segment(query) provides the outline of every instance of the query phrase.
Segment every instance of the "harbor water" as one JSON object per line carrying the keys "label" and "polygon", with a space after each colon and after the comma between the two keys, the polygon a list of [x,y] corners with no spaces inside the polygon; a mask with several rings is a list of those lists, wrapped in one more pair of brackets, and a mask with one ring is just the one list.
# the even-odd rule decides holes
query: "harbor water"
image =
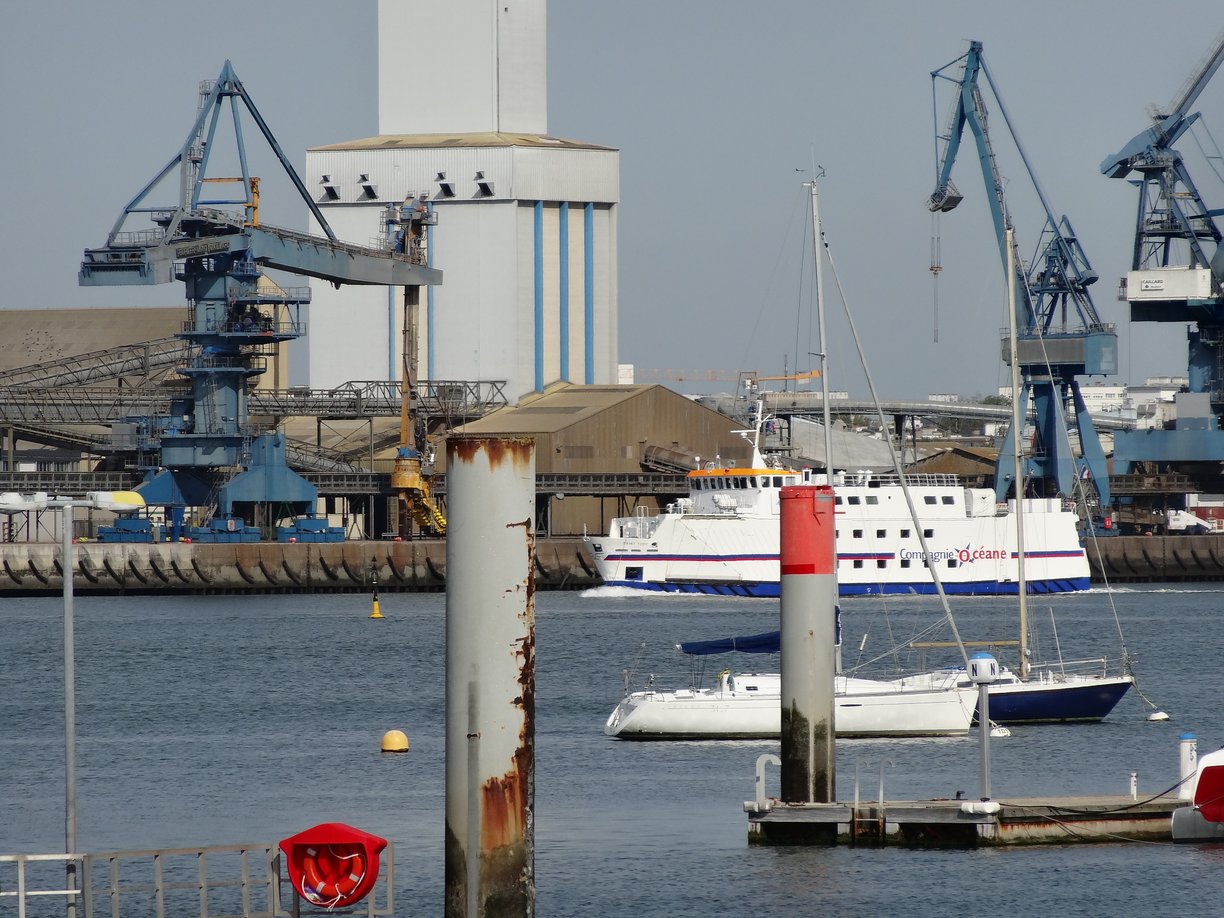
{"label": "harbor water", "polygon": [[[396,915],[441,915],[443,886],[445,595],[404,593],[382,596],[383,620],[369,620],[370,598],[356,594],[228,597],[77,597],[76,611],[78,839],[82,851],[275,842],[319,822],[344,821],[394,841]],[[1117,843],[962,851],[749,847],[742,802],[752,797],[755,758],[778,747],[771,742],[635,743],[608,739],[601,731],[631,669],[635,689],[652,674],[659,688],[686,684],[690,667],[673,643],[777,628],[777,601],[592,592],[537,594],[536,888],[539,916],[705,916],[716,914],[946,915],[986,909],[1060,915],[1218,914],[1224,882],[1224,846]],[[1034,599],[1030,612],[1041,632],[1041,652],[1073,659],[1120,651],[1112,599],[1144,694],[1172,716],[1168,723],[1148,723],[1140,694],[1132,690],[1106,722],[1096,725],[1019,727],[991,744],[993,798],[1128,793],[1134,771],[1141,800],[1177,783],[1178,737],[1193,730],[1202,754],[1224,745],[1218,648],[1224,643],[1224,591],[1152,587]],[[0,854],[64,850],[62,604],[57,598],[0,599]],[[882,773],[887,798],[976,797],[980,787],[977,738],[838,741],[837,797],[876,800]],[[845,662],[877,653],[940,617],[934,597],[844,601]],[[1015,599],[954,599],[957,624],[964,640],[1015,638]],[[406,755],[381,755],[379,739],[390,728],[406,731],[412,747]],[[771,669],[776,656],[730,658],[716,668]],[[12,899],[0,901],[0,915],[17,914]]]}

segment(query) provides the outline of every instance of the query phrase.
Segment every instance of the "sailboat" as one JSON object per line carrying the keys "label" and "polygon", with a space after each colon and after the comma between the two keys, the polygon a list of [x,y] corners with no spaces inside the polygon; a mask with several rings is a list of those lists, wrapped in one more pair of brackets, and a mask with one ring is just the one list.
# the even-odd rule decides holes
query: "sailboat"
{"label": "sailboat", "polygon": [[[1017,579],[1019,608],[1019,673],[1000,666],[1000,678],[989,686],[990,719],[1001,724],[1096,722],[1106,717],[1134,683],[1134,677],[1128,673],[1109,675],[1104,659],[1068,664],[1064,662],[1034,665],[1030,660],[1028,644],[1028,582],[1026,577],[1024,527],[1026,514],[1017,509],[1015,516],[1017,551]],[[1009,324],[1013,428],[1015,503],[1018,509],[1023,503],[1022,421],[1019,396],[1020,386],[1017,344],[1014,231],[1009,226],[1005,232],[1008,255]],[[925,687],[970,686],[970,682],[963,665],[895,680],[900,684]]]}
{"label": "sailboat", "polygon": [[[781,676],[776,673],[749,673],[724,670],[713,688],[647,689],[626,693],[607,719],[604,733],[625,740],[740,739],[778,739],[781,731]],[[924,687],[838,675],[834,678],[835,732],[838,737],[913,737],[965,735],[970,728],[977,697],[977,687]],[[680,652],[698,657],[729,652],[772,653],[780,652],[780,631],[746,636],[677,644]]]}

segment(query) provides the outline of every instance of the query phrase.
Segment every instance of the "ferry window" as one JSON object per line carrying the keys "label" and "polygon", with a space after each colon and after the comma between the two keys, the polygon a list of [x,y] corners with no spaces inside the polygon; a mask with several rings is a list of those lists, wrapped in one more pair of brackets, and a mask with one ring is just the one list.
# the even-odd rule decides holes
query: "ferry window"
{"label": "ferry window", "polygon": [[932,505],[936,504],[936,499],[934,495],[924,495],[924,503],[928,505]]}
{"label": "ferry window", "polygon": [[943,505],[950,505],[954,504],[954,500],[953,496],[949,495],[945,495],[940,498]]}
{"label": "ferry window", "polygon": [[731,478],[729,481],[731,489],[740,489],[740,478]]}
{"label": "ferry window", "polygon": [[840,506],[843,502],[842,496],[835,496],[835,506]]}
{"label": "ferry window", "polygon": [[878,505],[878,495],[868,495],[866,498],[866,504],[871,505]]}
{"label": "ferry window", "polygon": [[909,559],[902,559],[900,562],[900,568],[909,568],[911,563]]}
{"label": "ferry window", "polygon": [[633,581],[641,581],[643,578],[643,569],[640,567],[627,567],[625,573],[626,580]]}
{"label": "ferry window", "polygon": [[907,538],[911,537],[911,530],[907,529],[901,529],[900,534],[901,538]]}
{"label": "ferry window", "polygon": [[859,529],[852,530],[852,537],[856,539],[861,539],[863,536],[863,530]]}
{"label": "ferry window", "polygon": [[934,538],[934,529],[924,529],[923,534],[924,538]]}
{"label": "ferry window", "polygon": [[886,567],[886,561],[882,559],[877,559],[876,563],[877,569],[882,569]]}
{"label": "ferry window", "polygon": [[952,558],[947,560],[947,567],[951,569],[957,567],[957,560],[954,558]]}
{"label": "ferry window", "polygon": [[878,529],[876,532],[876,538],[882,539],[886,537],[886,530],[882,529]]}
{"label": "ferry window", "polygon": [[861,499],[858,495],[848,496],[848,503],[851,505],[861,505]]}
{"label": "ferry window", "polygon": [[748,477],[741,477],[739,480],[741,489],[746,489],[750,487],[750,483]]}
{"label": "ferry window", "polygon": [[863,563],[862,559],[855,559],[853,562],[853,567],[856,569],[860,569],[863,567]]}
{"label": "ferry window", "polygon": [[773,479],[773,486],[779,488],[783,486],[783,476],[775,476]]}

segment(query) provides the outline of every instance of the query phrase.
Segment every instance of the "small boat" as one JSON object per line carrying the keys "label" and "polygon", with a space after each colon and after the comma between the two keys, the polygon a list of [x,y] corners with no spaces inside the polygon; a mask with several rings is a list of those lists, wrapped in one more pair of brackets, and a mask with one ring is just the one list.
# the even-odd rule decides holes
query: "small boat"
{"label": "small boat", "polygon": [[[1102,661],[1085,661],[1084,665],[1103,667],[1100,672],[1071,672],[1063,664],[1031,668],[1027,679],[1022,679],[1005,666],[1001,666],[998,680],[989,686],[989,714],[992,722],[1005,725],[1044,723],[1080,723],[1099,722],[1109,714],[1135,681],[1131,675],[1107,675]],[[896,684],[916,688],[974,688],[962,665],[894,680]],[[977,715],[975,698],[974,719]]]}
{"label": "small boat", "polygon": [[[779,739],[781,730],[781,675],[774,673],[735,673],[723,671],[716,687],[628,692],[611,713],[603,730],[608,736],[629,740],[734,739]],[[925,688],[839,675],[835,677],[834,726],[837,737],[899,737],[964,735],[969,731],[977,696],[975,688]],[[682,652],[698,655],[730,651],[775,652],[779,651],[779,631],[752,636],[677,645]]]}
{"label": "small boat", "polygon": [[1176,842],[1211,841],[1218,842],[1224,840],[1224,748],[1207,754],[1199,758],[1190,789],[1192,804],[1174,810],[1172,817],[1172,838]]}

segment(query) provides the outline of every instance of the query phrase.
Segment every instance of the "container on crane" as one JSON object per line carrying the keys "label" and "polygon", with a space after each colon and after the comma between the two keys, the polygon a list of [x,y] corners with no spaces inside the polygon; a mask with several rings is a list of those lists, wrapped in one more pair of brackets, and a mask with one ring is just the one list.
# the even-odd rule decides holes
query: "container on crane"
{"label": "container on crane", "polygon": [[[287,466],[285,437],[279,430],[253,431],[247,409],[249,381],[263,373],[278,344],[305,334],[298,307],[310,299],[309,287],[292,288],[275,285],[262,271],[270,267],[335,283],[394,285],[412,288],[441,282],[441,273],[422,262],[413,249],[369,248],[340,242],[297,175],[228,60],[216,80],[201,84],[199,110],[184,143],[157,175],[126,205],[101,248],[85,250],[78,280],[83,285],[160,284],[182,279],[186,286],[189,317],[180,336],[193,346],[194,360],[178,371],[192,382],[190,395],[174,400],[171,417],[145,420],[159,438],[160,458],[139,489],[147,505],[164,507],[172,540],[186,535],[198,541],[255,541],[275,529],[278,539],[305,541],[343,539],[343,532],[314,515],[318,489]],[[259,179],[250,174],[239,106],[245,108],[324,233],[324,237],[263,225],[258,214]],[[227,107],[231,115],[238,177],[210,178],[207,167],[218,143],[217,131]],[[176,198],[166,205],[146,201],[170,174],[177,173]],[[206,523],[184,530],[184,516],[191,507],[203,512]],[[151,219],[152,228],[126,229],[127,220],[137,214]],[[142,532],[126,531],[124,539],[152,538],[150,526]]]}
{"label": "container on crane", "polygon": [[[988,124],[981,80],[984,76],[1047,217],[1039,239],[1038,254],[1028,266],[1016,257],[1016,353],[1021,374],[1020,417],[1027,416],[1030,399],[1035,406],[1037,448],[1028,452],[1022,475],[1041,494],[1070,496],[1078,486],[1090,485],[1096,490],[1097,516],[1109,506],[1111,497],[1104,453],[1080,391],[1078,375],[1110,375],[1117,372],[1117,344],[1115,326],[1101,322],[1088,289],[1098,279],[1066,215],[1056,220],[1008,114],[982,54],[982,42],[972,41],[966,54],[931,73],[933,95],[942,79],[956,85],[956,97],[945,132],[936,124],[936,185],[927,205],[933,213],[952,211],[964,198],[950,178],[966,125],[973,134],[1005,277],[1009,271],[1007,234],[1012,225]],[[1018,430],[1008,430],[996,469],[996,496],[1001,501],[1013,490],[1015,474],[1009,467]],[[1071,414],[1078,435],[1081,453],[1076,457],[1068,433],[1067,414]],[[1010,341],[1003,337],[1003,362],[1011,364]]]}

